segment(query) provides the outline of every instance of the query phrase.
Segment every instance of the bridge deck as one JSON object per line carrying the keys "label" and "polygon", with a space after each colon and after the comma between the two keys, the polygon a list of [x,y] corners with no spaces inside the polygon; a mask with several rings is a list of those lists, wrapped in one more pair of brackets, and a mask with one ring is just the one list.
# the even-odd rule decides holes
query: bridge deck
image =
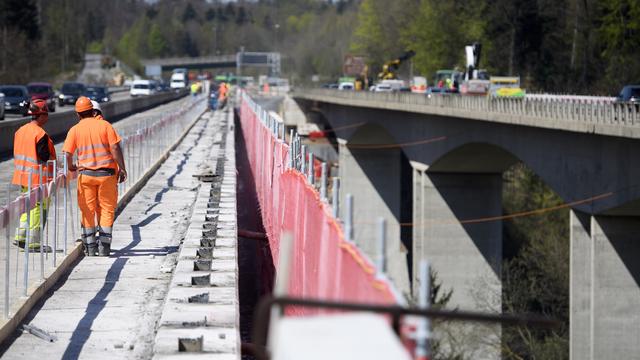
{"label": "bridge deck", "polygon": [[[178,336],[156,337],[157,327],[170,319],[170,312],[165,303],[181,243],[187,233],[197,196],[203,186],[193,175],[204,171],[216,157],[222,142],[212,146],[228,112],[206,113],[195,125],[182,142],[119,216],[114,226],[114,239],[111,257],[84,258],[44,301],[30,313],[27,323],[34,325],[58,337],[57,342],[51,343],[27,333],[18,334],[8,346],[2,357],[9,358],[42,359],[44,354],[50,359],[87,358],[95,359],[130,358],[149,358],[154,351],[154,347],[164,353],[178,352]],[[237,328],[234,323],[223,325],[230,341],[236,339]],[[231,359],[238,350],[233,342],[226,349]],[[235,288],[230,286],[231,304],[237,304]],[[209,327],[215,326],[215,319],[210,319]],[[229,274],[235,279],[235,271]]]}

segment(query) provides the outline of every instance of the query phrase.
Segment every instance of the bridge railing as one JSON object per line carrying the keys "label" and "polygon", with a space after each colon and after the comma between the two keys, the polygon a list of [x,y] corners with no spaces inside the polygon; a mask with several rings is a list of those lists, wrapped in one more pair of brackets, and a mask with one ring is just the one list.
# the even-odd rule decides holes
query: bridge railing
{"label": "bridge railing", "polygon": [[455,94],[433,94],[429,95],[401,92],[344,91],[329,89],[301,89],[295,93],[360,101],[373,102],[384,108],[384,103],[392,103],[416,106],[423,106],[427,113],[429,109],[441,109],[433,112],[440,113],[442,109],[450,109],[523,117],[554,119],[560,121],[578,122],[627,126],[640,126],[640,105],[613,102],[606,98],[589,100],[584,99],[558,98],[550,97],[498,98],[483,96],[462,96]]}

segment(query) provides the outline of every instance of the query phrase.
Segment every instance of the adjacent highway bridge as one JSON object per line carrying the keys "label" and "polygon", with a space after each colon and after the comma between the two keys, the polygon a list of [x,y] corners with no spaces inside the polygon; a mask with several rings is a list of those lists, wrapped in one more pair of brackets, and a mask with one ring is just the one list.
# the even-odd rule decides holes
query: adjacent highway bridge
{"label": "adjacent highway bridge", "polygon": [[[34,190],[34,196],[50,198],[46,241],[53,251],[26,254],[11,244],[17,215],[31,202],[11,191],[7,207],[0,207],[0,269],[0,303],[4,314],[0,333],[6,358],[145,358],[168,359],[183,355],[239,360],[242,354],[262,350],[257,344],[247,344],[251,309],[241,315],[242,295],[258,292],[241,288],[242,265],[264,255],[250,274],[264,281],[287,253],[279,248],[282,234],[273,232],[290,226],[298,236],[289,274],[299,293],[318,291],[325,295],[370,296],[378,303],[403,306],[417,298],[423,279],[418,265],[427,258],[444,284],[454,290],[450,305],[461,310],[501,312],[501,270],[503,241],[502,174],[520,161],[537,173],[564,201],[570,212],[571,359],[633,358],[640,350],[640,241],[640,113],[635,105],[616,104],[609,99],[570,99],[545,96],[515,99],[298,89],[291,95],[307,116],[335,140],[338,163],[335,197],[327,192],[327,167],[319,167],[302,151],[301,140],[274,111],[274,98],[238,93],[225,109],[208,110],[204,96],[169,93],[132,99],[124,97],[102,107],[126,140],[125,155],[133,178],[122,186],[111,258],[83,258],[77,239],[78,213],[74,207],[73,174],[62,171],[55,182]],[[178,67],[236,66],[236,55],[195,59],[166,59],[144,63],[165,70]],[[2,193],[6,193],[12,165],[10,156],[13,134],[27,119],[0,122],[0,152],[4,153]],[[46,129],[59,141],[76,120],[73,111],[52,114]],[[258,208],[266,228],[239,233],[238,216]],[[236,194],[251,198],[257,188],[261,209],[256,202],[238,204]],[[494,348],[477,357],[491,359],[500,357]],[[362,280],[356,284],[338,282],[345,278]],[[478,297],[493,300],[480,307]],[[330,236],[324,244],[310,241]]]}
{"label": "adjacent highway bridge", "polygon": [[565,202],[570,211],[571,272],[570,276],[571,340],[571,359],[629,358],[629,354],[637,353],[640,342],[640,268],[636,259],[640,256],[640,157],[640,112],[637,105],[616,104],[609,101],[586,102],[543,98],[529,99],[493,99],[482,97],[428,96],[403,93],[350,92],[320,89],[300,89],[292,95],[309,116],[326,129],[334,129],[338,144],[341,199],[348,193],[355,197],[355,240],[372,257],[376,257],[376,225],[372,220],[382,215],[387,221],[392,238],[387,249],[390,276],[398,287],[408,295],[415,292],[419,283],[417,265],[421,259],[429,258],[443,283],[453,287],[453,305],[465,309],[478,308],[478,292],[494,300],[494,309],[500,310],[503,212],[501,205],[502,173],[516,162],[523,162],[545,181]]}

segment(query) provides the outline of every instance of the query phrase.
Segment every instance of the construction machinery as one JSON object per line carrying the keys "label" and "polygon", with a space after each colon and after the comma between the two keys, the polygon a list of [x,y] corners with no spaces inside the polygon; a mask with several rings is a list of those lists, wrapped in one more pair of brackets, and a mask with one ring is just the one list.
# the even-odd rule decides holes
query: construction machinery
{"label": "construction machinery", "polygon": [[470,95],[487,95],[490,86],[489,75],[485,70],[478,70],[481,53],[481,43],[476,42],[471,45],[465,46],[466,66],[464,77],[459,90],[461,94]]}
{"label": "construction machinery", "polygon": [[379,80],[393,80],[398,78],[396,72],[399,68],[402,63],[412,58],[416,53],[412,50],[407,50],[404,54],[397,58],[393,60],[387,62],[383,64],[382,71],[378,75]]}

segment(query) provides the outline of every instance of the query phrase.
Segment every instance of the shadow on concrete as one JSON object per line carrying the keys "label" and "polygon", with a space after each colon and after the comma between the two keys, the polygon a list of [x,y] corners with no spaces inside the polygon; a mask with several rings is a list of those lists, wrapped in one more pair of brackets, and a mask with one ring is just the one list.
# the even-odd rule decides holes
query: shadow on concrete
{"label": "shadow on concrete", "polygon": [[[116,285],[122,271],[129,258],[117,257],[113,264],[108,271],[102,287],[95,296],[89,303],[86,309],[85,314],[76,327],[72,334],[71,338],[62,358],[66,360],[70,360],[79,359],[83,347],[92,333],[91,326],[100,313],[106,306],[107,302],[106,298]],[[131,226],[132,229],[133,239],[128,245],[116,252],[116,256],[127,253],[141,242],[141,238],[140,229],[144,227],[160,216],[160,213],[154,213],[139,223]]]}
{"label": "shadow on concrete", "polygon": [[198,145],[203,135],[204,135],[205,128],[204,126],[198,134],[192,146],[187,149],[183,154],[183,158],[177,166],[175,172],[171,176],[167,178],[167,186],[163,187],[154,197],[155,203],[145,210],[145,214],[147,214],[161,202],[163,197],[174,185],[174,181],[177,176],[183,172],[185,164],[189,159],[191,155],[191,151]]}
{"label": "shadow on concrete", "polygon": [[[349,149],[352,156],[366,176],[369,182],[375,189],[378,195],[399,223],[411,223],[413,216],[413,190],[412,167],[405,153],[400,148],[379,149],[361,149],[355,146],[360,145],[396,144],[395,139],[378,124],[366,124],[357,130],[350,140],[348,146],[355,145]],[[406,261],[410,287],[413,279],[413,227],[403,225],[400,229],[400,240],[406,251]],[[353,201],[358,202],[357,197]],[[373,243],[376,239],[370,239]]]}
{"label": "shadow on concrete", "polygon": [[638,259],[640,255],[640,243],[638,240],[639,235],[637,229],[640,228],[640,217],[611,217],[599,216],[598,223],[602,232],[607,238],[623,264],[634,281],[636,286],[640,287],[640,263]]}

